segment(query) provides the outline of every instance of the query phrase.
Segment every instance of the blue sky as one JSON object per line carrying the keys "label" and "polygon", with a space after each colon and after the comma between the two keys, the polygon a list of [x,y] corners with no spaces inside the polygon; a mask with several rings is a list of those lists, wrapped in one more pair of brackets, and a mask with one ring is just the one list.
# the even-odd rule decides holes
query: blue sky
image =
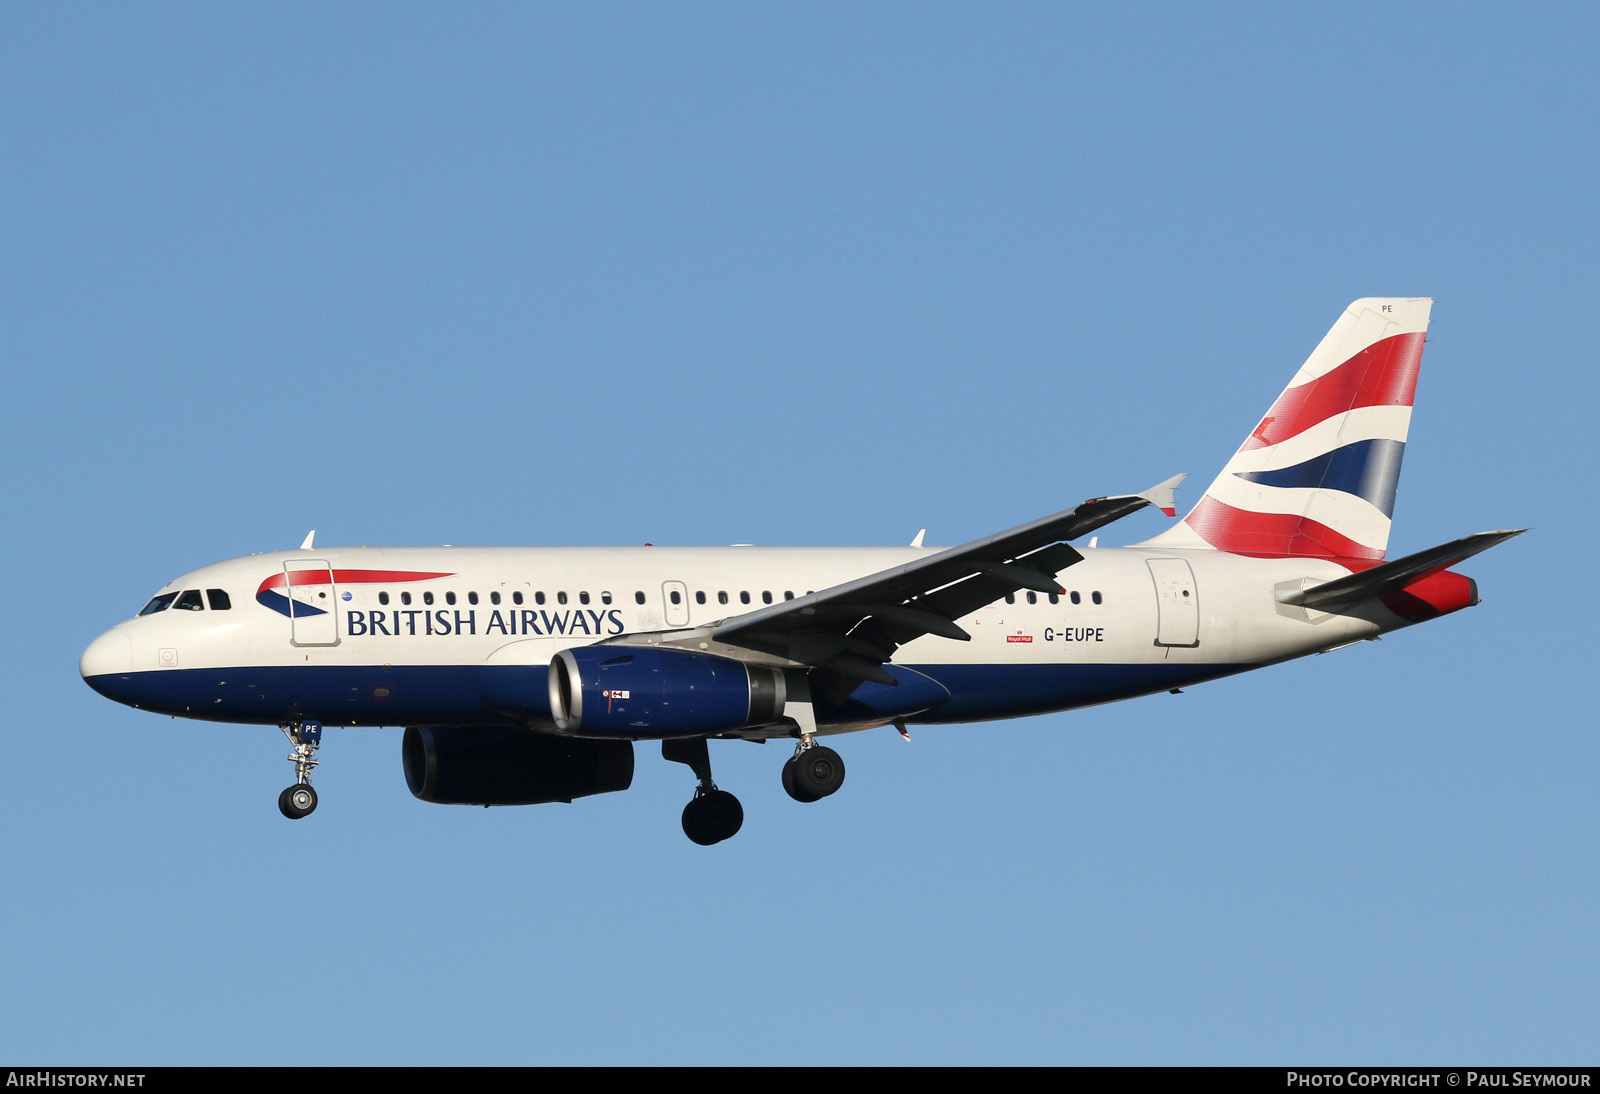
{"label": "blue sky", "polygon": [[[8,598],[9,789],[0,806],[0,1058],[48,1063],[993,1063],[1588,1062],[1596,1060],[1600,832],[1584,587],[1592,515],[1597,160],[1594,7],[879,5],[12,5],[0,12],[0,340]],[[1470,562],[1484,605],[1382,641],[1162,697],[1013,722],[843,738],[850,783],[823,804],[797,806],[778,787],[783,746],[714,743],[717,780],[745,802],[744,832],[708,852],[677,828],[691,777],[645,747],[632,791],[567,805],[490,811],[424,806],[405,791],[397,730],[329,731],[314,818],[290,825],[273,804],[292,773],[277,729],[169,721],[105,702],[77,678],[80,649],[177,573],[217,559],[296,545],[312,526],[323,544],[905,543],[955,543],[1188,470],[1190,503],[1349,300],[1370,294],[1437,297],[1390,547],[1406,552],[1478,530],[1531,525],[1533,532]],[[1165,525],[1142,512],[1104,536],[1132,542]]]}

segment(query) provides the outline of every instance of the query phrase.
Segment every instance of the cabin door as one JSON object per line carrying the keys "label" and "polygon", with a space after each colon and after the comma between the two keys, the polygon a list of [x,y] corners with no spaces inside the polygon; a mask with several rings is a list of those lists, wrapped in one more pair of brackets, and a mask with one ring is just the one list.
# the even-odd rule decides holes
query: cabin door
{"label": "cabin door", "polygon": [[1191,567],[1187,561],[1180,559],[1148,559],[1147,563],[1155,585],[1158,618],[1155,645],[1171,647],[1198,647],[1198,613],[1197,592]]}
{"label": "cabin door", "polygon": [[339,644],[337,597],[333,571],[328,561],[312,559],[293,559],[285,562],[286,592],[289,603],[291,623],[291,644],[295,646],[330,646]]}

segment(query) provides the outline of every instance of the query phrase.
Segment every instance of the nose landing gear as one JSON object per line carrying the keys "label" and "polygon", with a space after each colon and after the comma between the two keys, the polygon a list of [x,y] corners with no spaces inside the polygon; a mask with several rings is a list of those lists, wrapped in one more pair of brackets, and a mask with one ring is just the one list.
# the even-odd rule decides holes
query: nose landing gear
{"label": "nose landing gear", "polygon": [[290,741],[292,750],[287,758],[295,764],[297,782],[280,793],[278,803],[279,809],[287,819],[297,820],[309,815],[317,806],[317,794],[310,784],[310,773],[319,762],[314,754],[320,744],[323,726],[314,720],[280,725],[280,729]]}
{"label": "nose landing gear", "polygon": [[682,825],[686,836],[697,845],[709,846],[730,838],[738,832],[743,822],[743,808],[735,795],[717,788],[712,780],[706,738],[662,740],[663,759],[688,765],[699,779],[695,794],[683,810]]}

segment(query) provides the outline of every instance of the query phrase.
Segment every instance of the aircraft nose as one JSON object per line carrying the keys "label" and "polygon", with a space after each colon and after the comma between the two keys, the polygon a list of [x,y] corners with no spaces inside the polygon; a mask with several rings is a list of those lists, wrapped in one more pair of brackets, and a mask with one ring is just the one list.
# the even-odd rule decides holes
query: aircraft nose
{"label": "aircraft nose", "polygon": [[113,629],[99,636],[84,651],[80,660],[80,673],[89,685],[103,694],[108,694],[107,689],[115,675],[132,672],[132,655],[131,640],[121,629]]}

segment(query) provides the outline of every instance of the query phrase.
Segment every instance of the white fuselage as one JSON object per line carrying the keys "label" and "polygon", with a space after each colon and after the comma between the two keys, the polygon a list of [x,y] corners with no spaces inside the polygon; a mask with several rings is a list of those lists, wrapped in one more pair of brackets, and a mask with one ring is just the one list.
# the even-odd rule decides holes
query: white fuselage
{"label": "white fuselage", "polygon": [[[483,701],[485,673],[542,671],[560,650],[649,631],[692,638],[714,623],[932,554],[937,548],[336,548],[266,553],[218,563],[181,576],[161,591],[178,596],[175,604],[117,625],[84,652],[82,673],[103,694],[145,709],[223,721],[273,724],[301,718],[346,725],[490,724],[547,719],[496,709]],[[1176,687],[1376,636],[1406,622],[1377,606],[1361,614],[1327,615],[1279,603],[1278,591],[1343,576],[1347,568],[1323,559],[1255,559],[1211,550],[1131,548],[1083,548],[1084,561],[1061,572],[1062,596],[1020,591],[959,620],[971,642],[924,635],[896,650],[891,664],[915,669],[945,686],[950,698],[910,721],[971,721],[1072,708]],[[214,589],[226,593],[226,610],[207,599]],[[836,729],[863,728],[859,720],[837,720]]]}

